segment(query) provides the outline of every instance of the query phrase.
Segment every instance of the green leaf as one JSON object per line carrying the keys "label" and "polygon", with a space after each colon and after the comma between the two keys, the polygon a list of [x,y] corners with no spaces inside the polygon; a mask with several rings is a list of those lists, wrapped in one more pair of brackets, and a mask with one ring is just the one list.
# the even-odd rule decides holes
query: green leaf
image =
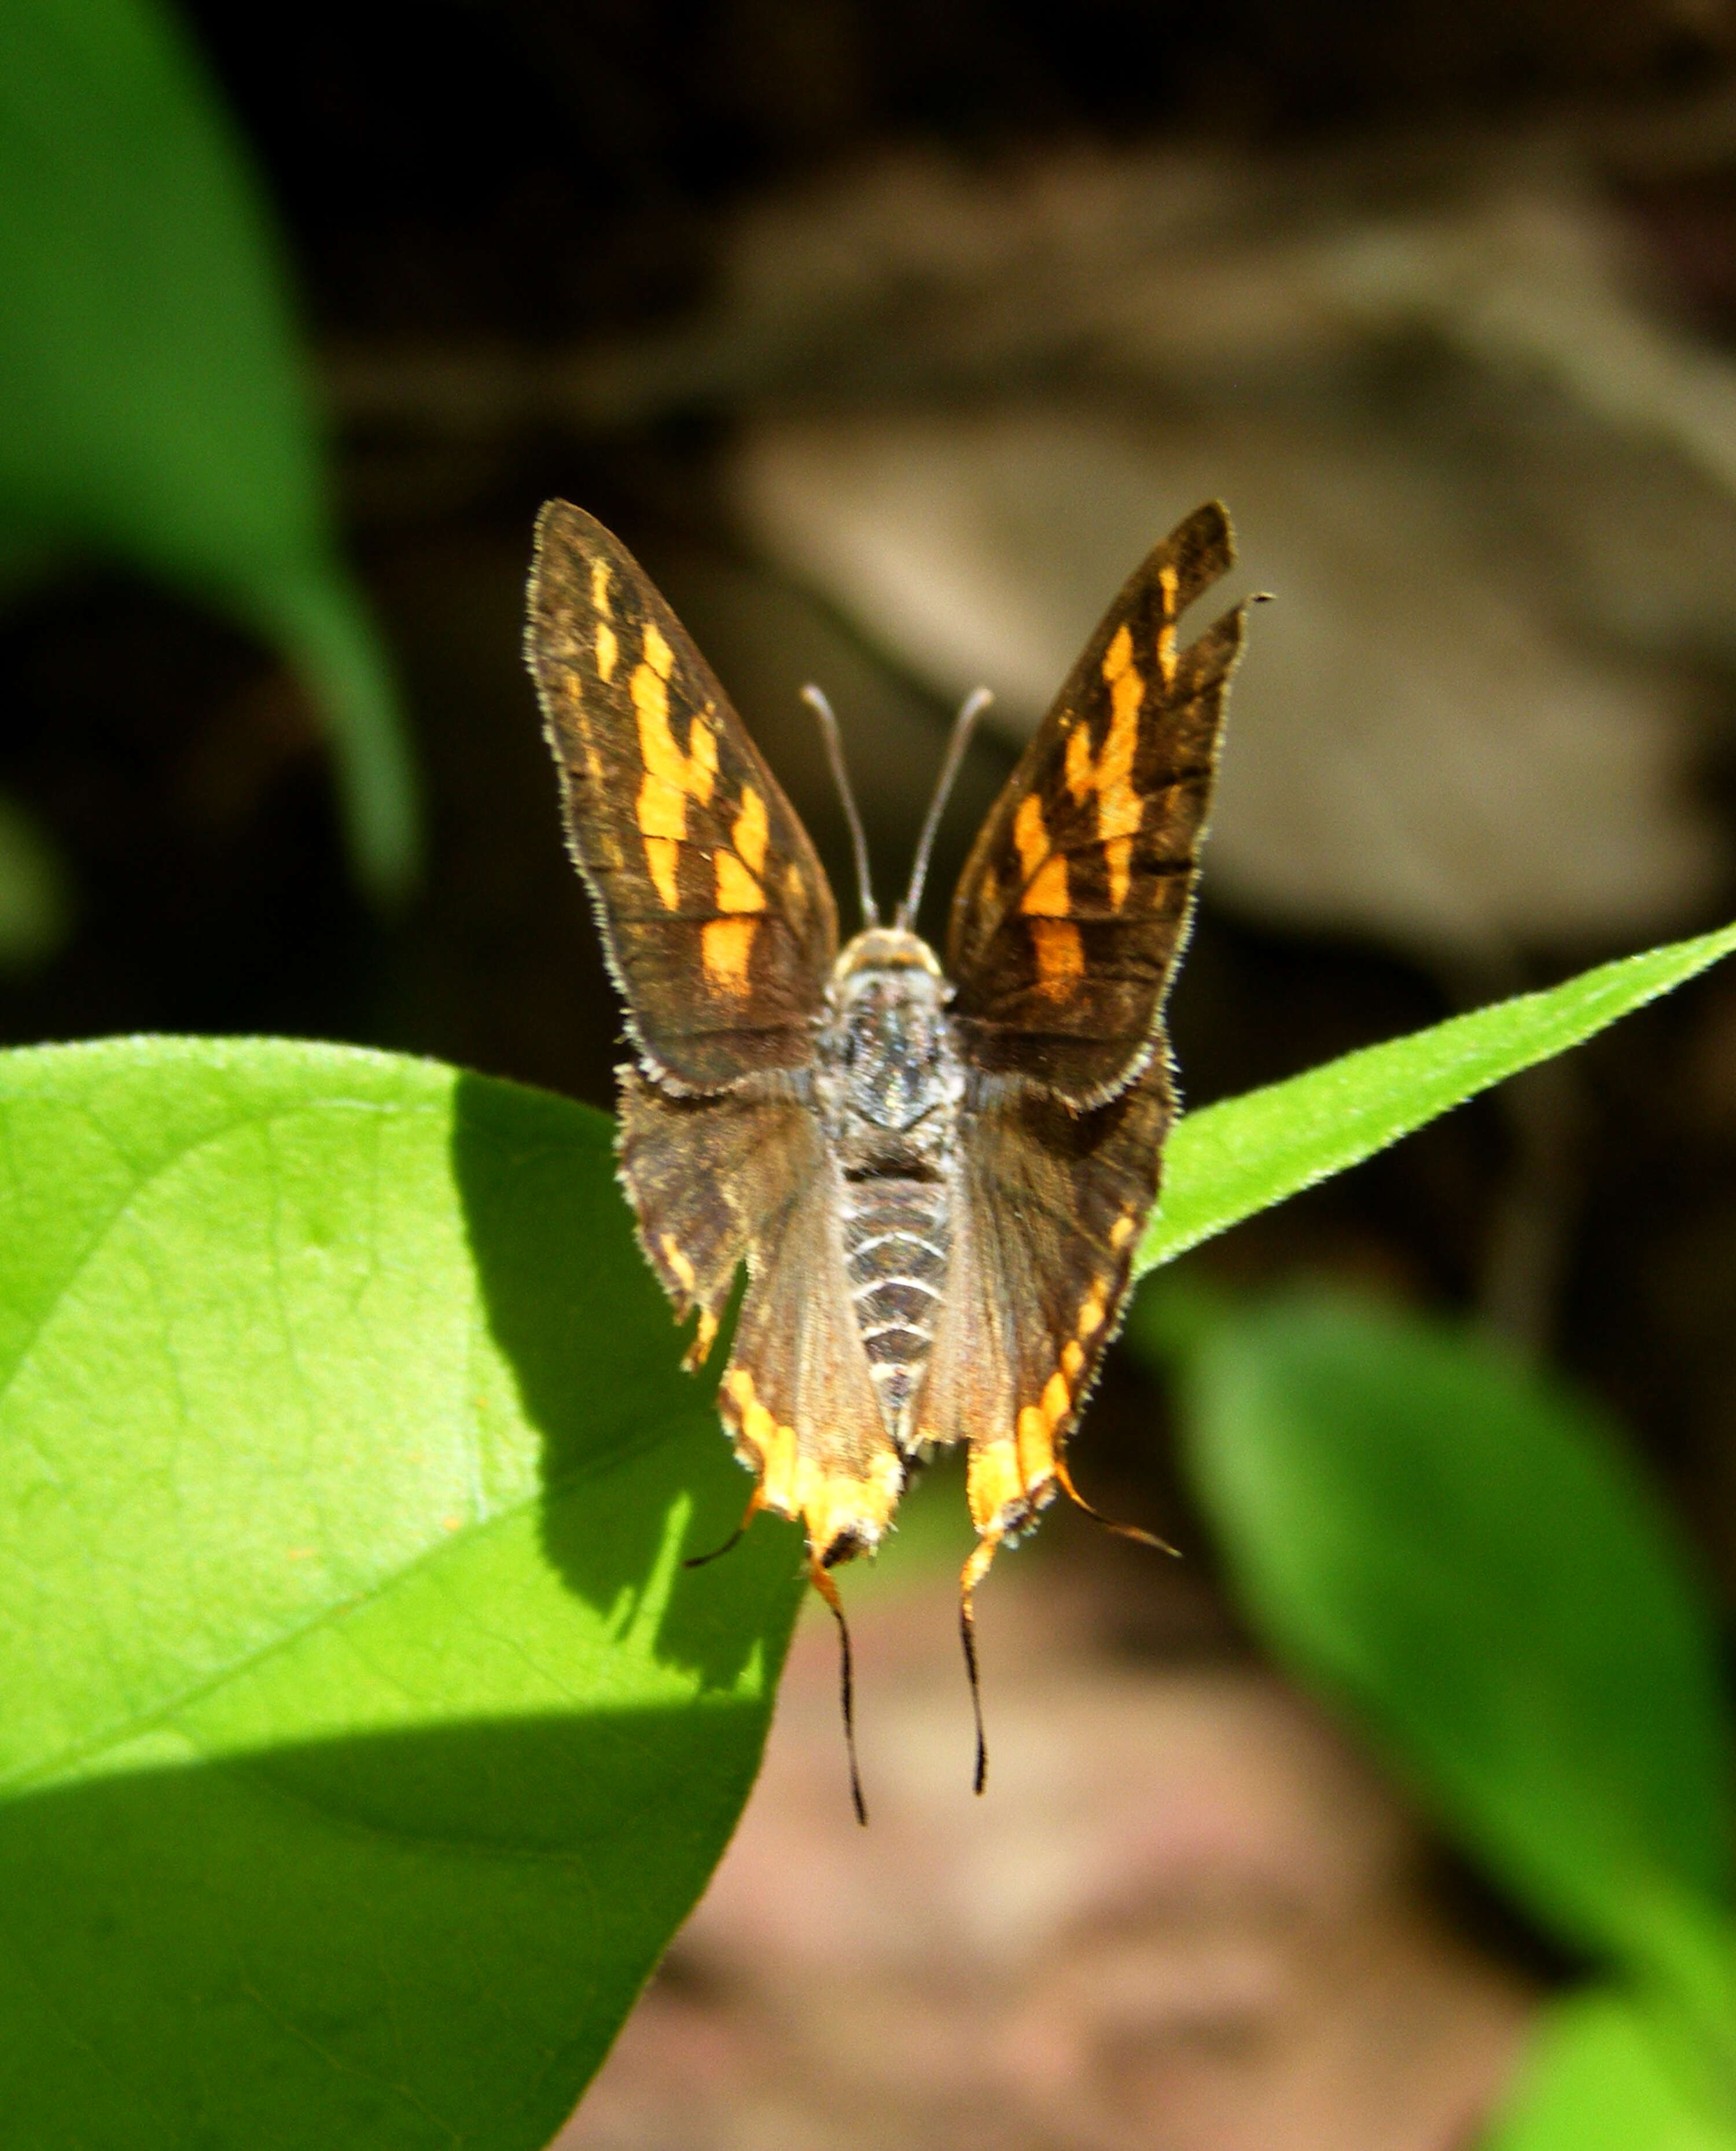
{"label": "green leaf", "polygon": [[1347,1055],[1289,1080],[1186,1116],[1170,1138],[1162,1203],[1137,1252],[1136,1274],[1143,1273],[1247,1217],[1371,1156],[1450,1108],[1520,1070],[1577,1045],[1620,1017],[1683,983],[1736,948],[1736,925],[1605,964],[1546,991],[1519,996],[1403,1038]]}
{"label": "green leaf", "polygon": [[1654,2017],[1632,1996],[1606,1987],[1572,1995],[1546,2009],[1500,2116],[1481,2140],[1482,2151],[1736,2151],[1736,2128],[1721,2124],[1694,2094]]}
{"label": "green leaf", "polygon": [[0,531],[13,553],[77,547],[110,553],[225,609],[280,645],[330,717],[355,856],[371,885],[387,896],[402,890],[415,871],[417,817],[408,753],[385,661],[335,545],[319,441],[271,217],[205,70],[176,19],[153,0],[10,0],[0,11]]}
{"label": "green leaf", "polygon": [[[1472,1335],[1325,1295],[1306,1293],[1196,1328],[1183,1363],[1187,1458],[1241,1597],[1275,1652],[1307,1680],[1349,1706],[1471,1852],[1552,1933],[1666,1995],[1726,2072],[1736,2069],[1736,1953],[1730,1931],[1732,1739],[1713,1616],[1660,1506],[1590,1408]],[[1151,1349],[1153,1313],[1140,1308],[1132,1334]]]}
{"label": "green leaf", "polygon": [[127,1040],[0,1058],[0,1633],[7,1701],[0,1727],[0,2097],[8,2151],[72,2146],[542,2147],[567,2113],[728,1838],[755,1772],[800,1582],[792,1527],[763,1518],[730,1559],[689,1573],[679,1556],[726,1536],[748,1491],[628,1229],[605,1121],[575,1105],[426,1063],[299,1043]]}

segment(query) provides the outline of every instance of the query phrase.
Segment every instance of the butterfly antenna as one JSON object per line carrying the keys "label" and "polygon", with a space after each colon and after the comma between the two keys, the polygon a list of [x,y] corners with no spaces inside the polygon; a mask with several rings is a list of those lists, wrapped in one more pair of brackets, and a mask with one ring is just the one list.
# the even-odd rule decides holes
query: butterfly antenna
{"label": "butterfly antenna", "polygon": [[696,1570],[703,1567],[732,1551],[741,1541],[762,1505],[763,1485],[757,1484],[740,1523],[725,1541],[708,1553],[685,1559],[682,1565],[685,1569]]}
{"label": "butterfly antenna", "polygon": [[853,1655],[848,1626],[835,1582],[817,1557],[810,1551],[809,1572],[813,1587],[828,1604],[837,1622],[840,1640],[840,1700],[848,1758],[852,1800],[858,1823],[866,1828],[868,1817],[860,1779],[854,1729]]}
{"label": "butterfly antenna", "polygon": [[1059,1455],[1053,1460],[1056,1480],[1069,1499],[1091,1518],[1111,1532],[1159,1551],[1182,1559],[1181,1551],[1149,1531],[1111,1519],[1081,1496],[1062,1458]]}
{"label": "butterfly antenna", "polygon": [[978,686],[966,699],[955,718],[946,755],[919,843],[908,893],[898,910],[897,924],[906,929],[914,928],[928,870],[931,852],[944,810],[979,717],[994,699],[987,686]]}
{"label": "butterfly antenna", "polygon": [[862,914],[865,927],[874,928],[879,925],[879,914],[871,889],[868,848],[865,836],[847,768],[838,721],[826,695],[816,684],[809,683],[802,689],[802,696],[819,721],[833,777],[842,800],[853,843]]}
{"label": "butterfly antenna", "polygon": [[986,1786],[988,1760],[984,1724],[981,1701],[979,1669],[976,1643],[974,1605],[974,1592],[989,1569],[1000,1541],[998,1535],[984,1537],[966,1561],[960,1579],[960,1629],[973,1710],[975,1739],[975,1756],[973,1784],[974,1793],[981,1796]]}

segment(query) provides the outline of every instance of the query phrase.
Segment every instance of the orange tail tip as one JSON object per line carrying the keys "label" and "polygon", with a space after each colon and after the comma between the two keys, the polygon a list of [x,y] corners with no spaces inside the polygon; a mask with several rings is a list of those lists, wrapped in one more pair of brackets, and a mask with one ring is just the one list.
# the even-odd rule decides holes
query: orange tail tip
{"label": "orange tail tip", "polygon": [[1005,1538],[1025,1529],[1034,1516],[1052,1499],[1055,1489],[1055,1455],[1048,1443],[1033,1441],[1022,1431],[1020,1438],[1007,1436],[972,1445],[968,1464],[968,1496],[973,1521],[979,1535]]}
{"label": "orange tail tip", "polygon": [[861,1470],[842,1467],[802,1453],[794,1428],[780,1423],[758,1397],[752,1374],[745,1369],[731,1368],[724,1379],[725,1418],[732,1425],[741,1460],[761,1475],[761,1506],[802,1522],[809,1546],[822,1561],[832,1562],[875,1548],[889,1527],[903,1490],[904,1464],[888,1441]]}

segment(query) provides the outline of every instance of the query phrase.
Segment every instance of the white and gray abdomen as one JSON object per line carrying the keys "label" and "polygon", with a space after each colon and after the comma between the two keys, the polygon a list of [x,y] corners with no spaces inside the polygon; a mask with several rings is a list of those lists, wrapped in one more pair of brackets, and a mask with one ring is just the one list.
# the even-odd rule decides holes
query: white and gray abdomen
{"label": "white and gray abdomen", "polygon": [[908,1449],[908,1430],[920,1377],[934,1340],[945,1279],[950,1243],[949,1190],[944,1182],[875,1173],[844,1182],[843,1238],[853,1302],[887,1429],[900,1449]]}
{"label": "white and gray abdomen", "polygon": [[833,989],[833,1015],[819,1042],[819,1089],[830,1146],[839,1176],[842,1239],[852,1301],[888,1433],[902,1450],[912,1445],[912,1417],[941,1308],[950,1254],[959,1108],[964,1080],[942,1005],[945,989],[932,956],[916,937],[882,929],[860,936],[841,956]]}

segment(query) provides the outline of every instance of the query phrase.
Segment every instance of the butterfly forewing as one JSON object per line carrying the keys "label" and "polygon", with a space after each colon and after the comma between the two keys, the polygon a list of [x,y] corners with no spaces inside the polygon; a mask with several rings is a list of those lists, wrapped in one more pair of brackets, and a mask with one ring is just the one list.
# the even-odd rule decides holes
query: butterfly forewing
{"label": "butterfly forewing", "polygon": [[834,903],[810,839],[704,660],[631,554],[599,522],[559,500],[544,509],[531,585],[527,651],[559,772],[569,846],[593,893],[607,952],[625,996],[633,1035],[650,1069],[677,1091],[717,1091],[760,1072],[805,1065],[838,943]]}
{"label": "butterfly forewing", "polygon": [[1242,610],[1230,612],[1189,648],[1178,647],[1177,621],[1189,603],[1232,564],[1234,551],[1226,512],[1215,503],[1196,512],[1146,559],[1119,594],[1014,772],[977,839],[953,900],[947,964],[958,991],[954,1010],[968,1058],[984,1071],[1036,1081],[1077,1108],[1103,1103],[1140,1072],[1155,1048],[1162,1002],[1187,932],[1199,847],[1212,794],[1225,695],[1242,641]]}

